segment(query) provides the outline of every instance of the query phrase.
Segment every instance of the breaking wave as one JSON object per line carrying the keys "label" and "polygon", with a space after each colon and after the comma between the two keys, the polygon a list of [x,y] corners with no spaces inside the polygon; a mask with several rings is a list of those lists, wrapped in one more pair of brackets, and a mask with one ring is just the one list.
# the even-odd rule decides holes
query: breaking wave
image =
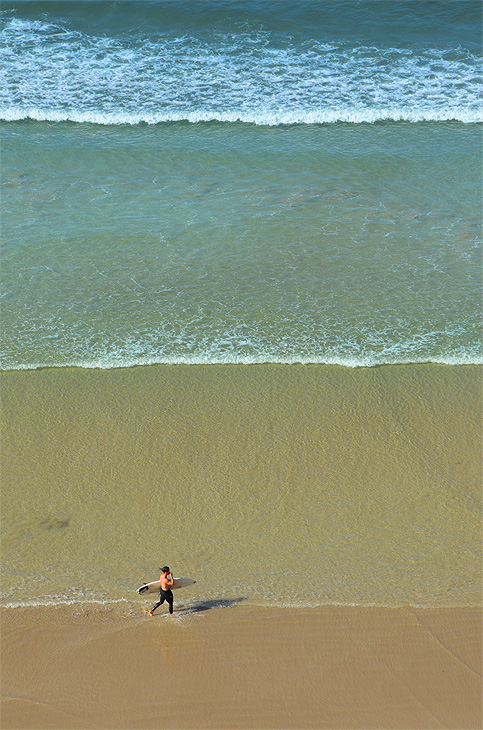
{"label": "breaking wave", "polygon": [[297,41],[287,37],[282,45],[267,31],[213,32],[210,36],[177,35],[173,29],[168,33],[136,33],[111,37],[76,31],[65,24],[10,18],[1,33],[3,70],[0,79],[0,118],[7,121],[29,119],[54,122],[65,121],[106,125],[175,122],[242,122],[259,125],[325,124],[337,122],[370,123],[389,120],[413,122],[434,121],[483,122],[481,58],[466,47],[418,48],[369,46],[341,40],[328,43],[317,39]]}

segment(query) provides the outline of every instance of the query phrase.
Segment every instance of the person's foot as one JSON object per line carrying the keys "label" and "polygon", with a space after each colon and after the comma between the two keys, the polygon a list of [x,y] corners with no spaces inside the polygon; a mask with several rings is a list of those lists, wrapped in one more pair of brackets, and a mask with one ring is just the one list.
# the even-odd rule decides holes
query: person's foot
{"label": "person's foot", "polygon": [[153,616],[153,612],[154,614],[153,610],[149,610],[148,614],[150,615],[148,616]]}

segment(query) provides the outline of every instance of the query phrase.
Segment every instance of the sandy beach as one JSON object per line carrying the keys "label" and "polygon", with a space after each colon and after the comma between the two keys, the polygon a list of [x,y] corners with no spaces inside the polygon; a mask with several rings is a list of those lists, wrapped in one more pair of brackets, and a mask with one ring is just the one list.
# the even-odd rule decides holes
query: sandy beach
{"label": "sandy beach", "polygon": [[240,606],[221,608],[200,605],[199,609],[170,618],[162,613],[150,619],[141,614],[121,617],[98,607],[2,611],[2,728],[67,729],[122,728],[380,728],[477,729],[482,727],[481,692],[481,611],[477,609],[430,610],[335,607],[296,610]]}

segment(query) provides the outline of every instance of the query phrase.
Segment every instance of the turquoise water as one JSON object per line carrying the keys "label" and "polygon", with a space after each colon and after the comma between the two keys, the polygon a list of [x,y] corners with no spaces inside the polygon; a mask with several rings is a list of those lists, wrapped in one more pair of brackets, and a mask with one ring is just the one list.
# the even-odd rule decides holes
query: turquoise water
{"label": "turquoise water", "polygon": [[451,363],[481,362],[481,7],[477,2],[368,2],[171,2],[4,2],[2,12],[4,82],[0,95],[3,155],[2,368],[9,369],[72,365],[108,367],[157,362],[321,362],[351,365],[428,361]]}

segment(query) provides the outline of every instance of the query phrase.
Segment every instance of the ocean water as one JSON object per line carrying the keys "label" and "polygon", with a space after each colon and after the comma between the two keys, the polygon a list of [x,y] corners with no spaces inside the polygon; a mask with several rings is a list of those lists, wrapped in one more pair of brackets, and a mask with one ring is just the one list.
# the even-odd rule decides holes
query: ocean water
{"label": "ocean water", "polygon": [[[1,10],[0,118],[2,155],[1,361],[3,434],[2,503],[3,605],[96,601],[130,602],[137,584],[155,578],[159,562],[198,579],[204,598],[290,605],[475,605],[480,601],[481,533],[480,385],[476,366],[482,364],[482,7],[477,0],[217,0],[61,1],[4,0]],[[304,579],[287,583],[287,568],[295,562]]]}
{"label": "ocean water", "polygon": [[481,7],[479,2],[339,2],[295,1],[103,2],[7,2],[2,3],[2,225],[2,368],[9,369],[75,365],[107,368],[146,363],[295,362],[339,363],[352,366],[408,362],[481,363],[481,218],[482,160]]}

